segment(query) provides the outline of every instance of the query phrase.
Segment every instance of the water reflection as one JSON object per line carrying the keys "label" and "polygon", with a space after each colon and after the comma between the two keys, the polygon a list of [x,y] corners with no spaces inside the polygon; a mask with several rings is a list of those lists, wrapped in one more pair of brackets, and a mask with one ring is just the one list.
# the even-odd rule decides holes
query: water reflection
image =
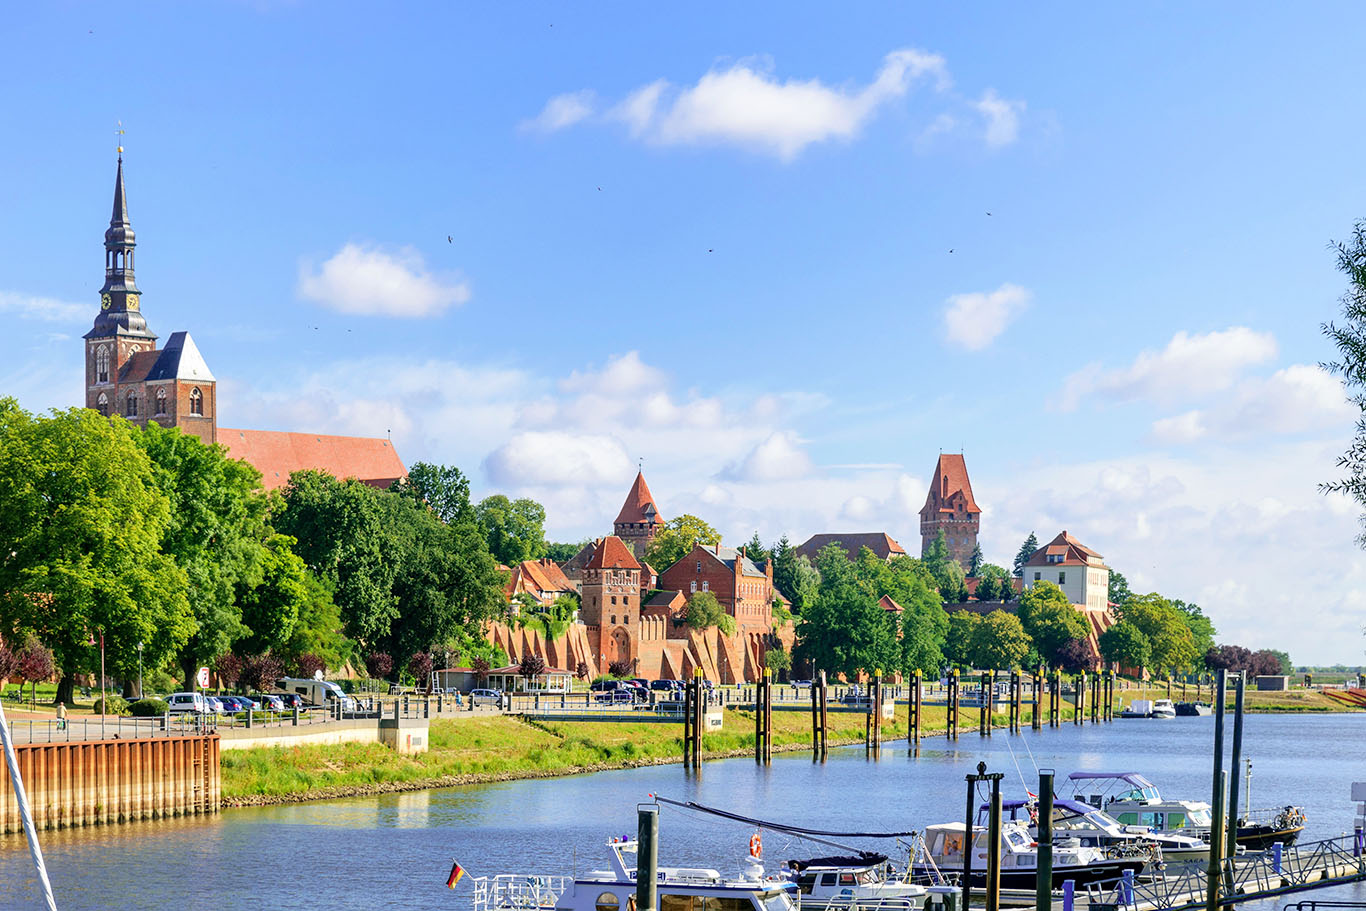
{"label": "water reflection", "polygon": [[[698,775],[670,766],[268,808],[227,811],[218,816],[44,833],[44,846],[60,907],[66,909],[385,908],[468,908],[467,886],[451,894],[443,885],[453,856],[473,875],[515,871],[563,873],[603,867],[602,839],[634,830],[634,807],[651,792],[814,826],[893,830],[956,819],[962,812],[964,777],[980,760],[1005,773],[1008,797],[1036,787],[1035,766],[1056,768],[1060,779],[1078,769],[1143,772],[1172,796],[1206,799],[1210,785],[1211,719],[1178,719],[1171,721],[1127,721],[984,738],[966,733],[956,742],[924,739],[918,753],[905,741],[884,746],[880,759],[868,759],[862,747],[831,750],[827,763],[812,763],[810,753],[778,754],[769,768],[745,758],[707,764]],[[1358,755],[1366,737],[1366,715],[1248,717],[1244,752],[1255,759],[1252,806],[1300,804],[1308,811],[1307,840],[1341,834],[1353,825],[1348,782],[1366,775]],[[668,808],[661,816],[661,862],[735,869],[744,857],[749,831],[711,818]],[[28,858],[21,835],[0,839],[0,908],[37,907]],[[765,835],[765,854],[770,863],[811,852],[799,841]],[[1366,897],[1358,886],[1333,897]]]}

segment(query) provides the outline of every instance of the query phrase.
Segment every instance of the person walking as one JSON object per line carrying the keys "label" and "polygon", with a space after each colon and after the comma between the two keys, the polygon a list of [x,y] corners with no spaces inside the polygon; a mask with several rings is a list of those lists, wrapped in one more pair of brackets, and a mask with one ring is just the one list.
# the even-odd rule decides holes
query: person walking
{"label": "person walking", "polygon": [[66,718],[67,716],[65,703],[59,702],[57,706],[57,726],[58,730],[66,730]]}

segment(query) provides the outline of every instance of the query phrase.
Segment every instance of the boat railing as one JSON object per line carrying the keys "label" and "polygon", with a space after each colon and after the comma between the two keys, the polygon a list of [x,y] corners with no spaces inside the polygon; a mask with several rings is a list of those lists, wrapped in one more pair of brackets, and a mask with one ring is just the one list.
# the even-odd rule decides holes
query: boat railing
{"label": "boat railing", "polygon": [[918,906],[916,900],[909,898],[875,897],[859,897],[851,895],[838,895],[824,899],[802,896],[801,907],[802,911],[916,911]]}
{"label": "boat railing", "polygon": [[491,877],[478,877],[473,880],[473,911],[498,911],[502,909],[543,909],[554,908],[559,899],[572,885],[570,877],[551,875],[504,874]]}

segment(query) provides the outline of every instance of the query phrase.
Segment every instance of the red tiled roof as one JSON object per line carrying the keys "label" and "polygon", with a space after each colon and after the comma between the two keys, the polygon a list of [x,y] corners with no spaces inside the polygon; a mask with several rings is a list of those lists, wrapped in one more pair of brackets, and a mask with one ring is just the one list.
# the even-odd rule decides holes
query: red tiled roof
{"label": "red tiled roof", "polygon": [[510,597],[518,591],[519,587],[523,590],[543,593],[572,591],[572,585],[556,563],[548,559],[523,561],[509,571],[510,575],[506,590]]}
{"label": "red tiled roof", "polygon": [[964,509],[966,513],[973,514],[981,511],[975,502],[963,455],[940,453],[925,505],[922,509],[922,515],[927,511],[952,511],[948,504],[955,494],[961,492],[964,498]]}
{"label": "red tiled roof", "polygon": [[796,548],[799,555],[806,556],[814,563],[821,549],[832,543],[839,543],[845,550],[851,560],[856,559],[862,547],[867,547],[879,558],[886,560],[894,556],[906,555],[906,552],[898,542],[884,532],[858,533],[820,534],[814,535]]}
{"label": "red tiled roof", "polygon": [[[1036,551],[1024,565],[1031,566],[1086,565],[1095,566],[1103,566],[1102,558],[1100,554],[1086,547],[1064,530],[1054,539]],[[1061,557],[1061,560],[1048,561],[1049,556]]]}
{"label": "red tiled roof", "polygon": [[888,595],[884,595],[879,601],[879,605],[884,611],[898,613],[902,613],[905,609]]}
{"label": "red tiled roof", "polygon": [[321,469],[341,479],[355,478],[370,485],[386,488],[399,479],[407,476],[407,470],[388,439],[220,428],[217,441],[226,446],[230,457],[247,461],[262,473],[264,487],[269,490],[284,486],[292,472],[305,469]]}
{"label": "red tiled roof", "polygon": [[632,523],[660,524],[661,520],[651,493],[643,477],[643,472],[639,472],[615,521],[616,524]]}
{"label": "red tiled roof", "polygon": [[[520,673],[520,665],[510,665],[503,667],[489,669],[486,673],[503,675]],[[569,670],[550,667],[546,667],[541,674],[569,675],[573,676],[574,672]],[[475,673],[474,669],[466,667],[440,668],[436,673],[453,672]]]}
{"label": "red tiled roof", "polygon": [[589,561],[585,564],[585,568],[602,569],[640,569],[640,565],[630,550],[621,539],[615,536],[606,536],[598,545]]}

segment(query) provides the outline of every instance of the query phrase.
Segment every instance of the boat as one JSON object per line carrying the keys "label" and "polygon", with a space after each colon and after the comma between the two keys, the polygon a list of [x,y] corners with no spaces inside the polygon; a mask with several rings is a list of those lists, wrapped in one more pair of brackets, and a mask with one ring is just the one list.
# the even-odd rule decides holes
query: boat
{"label": "boat", "polygon": [[1208,703],[1183,701],[1176,704],[1176,715],[1179,717],[1202,717],[1212,715],[1212,708]]}
{"label": "boat", "polygon": [[1129,705],[1118,714],[1120,718],[1175,718],[1177,713],[1176,708],[1170,699],[1163,698],[1154,700],[1138,699],[1132,700]]}
{"label": "boat", "polygon": [[[1212,823],[1212,813],[1208,802],[1164,798],[1156,786],[1142,775],[1132,772],[1074,772],[1069,777],[1077,800],[1103,810],[1124,824],[1148,827],[1154,832],[1182,834],[1207,839]],[[1237,821],[1236,844],[1250,850],[1263,850],[1276,843],[1293,845],[1303,830],[1306,818],[1302,807],[1285,806],[1278,808],[1246,811]]]}
{"label": "boat", "polygon": [[[1116,851],[1081,845],[1078,839],[1065,837],[1054,840],[1052,888],[1060,888],[1065,881],[1071,881],[1077,886],[1118,879],[1128,870],[1138,875],[1148,863],[1148,857],[1106,856]],[[941,884],[947,875],[962,876],[966,826],[961,821],[927,826],[923,834],[923,842],[913,862],[913,878]],[[1037,878],[1037,847],[1025,826],[1017,822],[1003,821],[999,848],[1000,886],[1006,889],[1034,889]],[[983,887],[987,881],[988,835],[985,827],[974,826],[972,832],[972,859],[971,882],[972,887]]]}
{"label": "boat", "polygon": [[906,875],[895,870],[886,855],[870,852],[862,852],[857,855],[819,857],[802,860],[788,860],[786,877],[797,885],[800,895],[800,908],[804,910],[847,907],[856,904],[858,909],[882,909],[886,911],[908,911],[924,907],[928,890],[925,886],[910,881]]}
{"label": "boat", "polygon": [[[576,877],[512,874],[474,878],[473,911],[635,911],[636,869],[626,856],[638,853],[635,839],[618,839],[607,842],[611,868]],[[744,869],[730,878],[711,868],[659,867],[656,872],[659,911],[699,911],[716,908],[720,911],[796,911],[798,903],[797,884],[764,875],[762,864],[751,858]]]}
{"label": "boat", "polygon": [[[1105,812],[1080,801],[1054,798],[1052,828],[1055,838],[1074,838],[1083,846],[1111,849],[1121,856],[1142,856],[1173,863],[1209,862],[1209,844],[1191,835],[1157,832],[1148,827],[1124,824]],[[1003,819],[1023,824],[1037,840],[1037,799],[1002,801]],[[978,824],[985,823],[988,808],[985,804],[979,809]]]}

